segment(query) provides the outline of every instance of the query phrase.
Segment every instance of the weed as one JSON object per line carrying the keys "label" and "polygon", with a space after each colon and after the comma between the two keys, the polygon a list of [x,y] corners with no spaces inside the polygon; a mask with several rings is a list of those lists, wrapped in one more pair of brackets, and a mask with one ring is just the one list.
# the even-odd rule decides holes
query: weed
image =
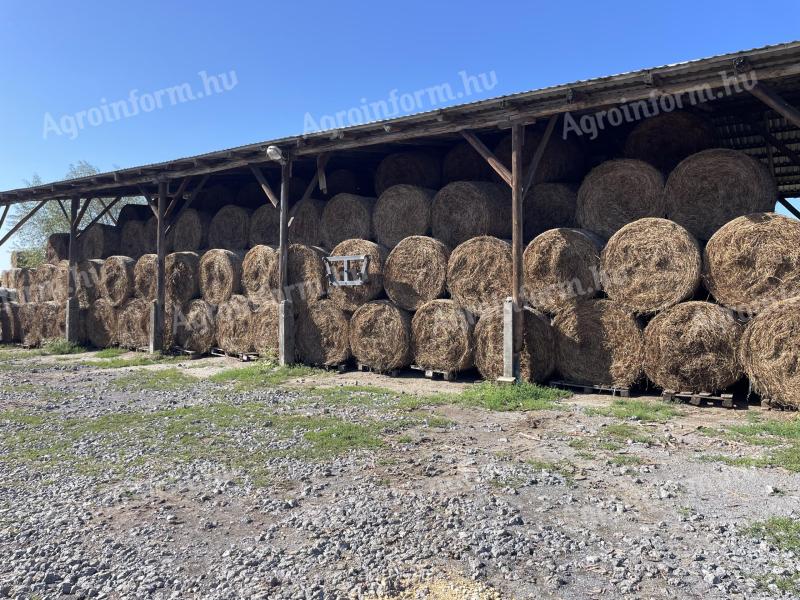
{"label": "weed", "polygon": [[503,385],[490,382],[482,382],[471,386],[459,394],[447,394],[432,398],[434,403],[449,403],[482,408],[493,411],[528,411],[552,409],[560,409],[559,400],[569,397],[570,393],[566,391],[530,383],[520,383],[512,385]]}
{"label": "weed", "polygon": [[278,385],[291,379],[324,373],[324,371],[303,365],[279,366],[272,361],[262,360],[245,367],[229,369],[213,375],[209,378],[212,382],[230,385],[237,391],[248,391],[260,388]]}
{"label": "weed", "polygon": [[772,517],[764,521],[756,522],[747,529],[747,533],[753,537],[766,540],[774,546],[782,550],[797,552],[800,548],[800,520],[795,519],[788,517]]}
{"label": "weed", "polygon": [[42,354],[49,355],[65,355],[83,353],[87,352],[86,348],[80,345],[70,342],[62,338],[51,340],[42,350]]}
{"label": "weed", "polygon": [[169,368],[161,370],[139,370],[118,378],[113,381],[113,385],[118,388],[142,390],[175,390],[190,386],[199,380],[195,377],[187,375],[175,368]]}
{"label": "weed", "polygon": [[123,355],[128,353],[129,350],[122,348],[118,348],[113,347],[107,348],[95,352],[94,357],[103,359],[112,358],[116,358]]}
{"label": "weed", "polygon": [[586,413],[590,415],[600,415],[614,417],[620,419],[632,419],[644,422],[657,422],[662,423],[676,416],[683,414],[683,412],[664,402],[636,400],[628,400],[616,399],[610,406],[602,408],[592,408],[586,409]]}

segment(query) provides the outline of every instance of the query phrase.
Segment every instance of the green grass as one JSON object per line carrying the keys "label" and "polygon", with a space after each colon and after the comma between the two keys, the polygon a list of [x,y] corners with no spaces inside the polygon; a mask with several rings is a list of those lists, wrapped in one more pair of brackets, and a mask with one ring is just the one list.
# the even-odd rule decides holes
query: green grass
{"label": "green grass", "polygon": [[98,351],[93,355],[97,358],[103,359],[116,358],[128,353],[129,350],[122,348],[115,348],[106,348]]}
{"label": "green grass", "polygon": [[509,385],[498,384],[491,382],[482,382],[471,386],[459,394],[445,394],[430,398],[429,402],[439,404],[448,403],[466,406],[483,408],[492,411],[531,411],[562,408],[558,401],[571,396],[570,392],[554,388],[546,387],[530,383],[521,383]]}
{"label": "green grass", "polygon": [[129,367],[148,366],[158,364],[163,364],[176,363],[181,361],[181,357],[163,355],[159,353],[153,354],[143,354],[130,358],[115,357],[98,360],[86,360],[81,362],[82,365],[95,368],[104,369],[116,369]]}
{"label": "green grass", "polygon": [[270,387],[278,385],[292,379],[325,373],[325,371],[302,365],[278,366],[272,361],[264,360],[245,367],[229,369],[213,375],[209,378],[212,382],[229,385],[237,391],[249,391],[264,387]]}
{"label": "green grass", "polygon": [[175,368],[170,368],[161,370],[154,370],[138,371],[125,375],[113,380],[113,386],[124,389],[159,390],[175,390],[184,388],[192,385],[200,381],[196,378],[185,374],[181,371]]}
{"label": "green grass", "polygon": [[777,548],[783,550],[796,552],[800,551],[800,520],[787,517],[772,517],[764,521],[756,522],[747,529],[747,533],[751,536],[758,539],[764,539]]}
{"label": "green grass", "polygon": [[635,425],[627,424],[610,424],[600,429],[600,438],[607,441],[616,442],[624,442],[629,440],[635,443],[650,444],[655,441],[652,435],[645,432]]}
{"label": "green grass", "polygon": [[720,437],[755,446],[760,447],[764,450],[758,456],[735,457],[720,455],[703,455],[702,460],[722,462],[732,466],[755,467],[781,467],[793,472],[800,472],[800,418],[796,417],[790,420],[761,420],[757,418],[752,418],[750,423],[730,426],[722,430],[703,429],[702,434],[711,436]]}
{"label": "green grass", "polygon": [[676,416],[682,415],[684,413],[671,405],[663,402],[652,401],[615,399],[610,406],[602,408],[594,408],[586,409],[586,413],[590,415],[600,415],[618,418],[619,419],[632,419],[644,422],[654,422],[663,423]]}
{"label": "green grass", "polygon": [[49,355],[65,355],[83,353],[87,352],[86,348],[78,344],[70,342],[65,339],[56,339],[49,342],[42,350],[42,354]]}

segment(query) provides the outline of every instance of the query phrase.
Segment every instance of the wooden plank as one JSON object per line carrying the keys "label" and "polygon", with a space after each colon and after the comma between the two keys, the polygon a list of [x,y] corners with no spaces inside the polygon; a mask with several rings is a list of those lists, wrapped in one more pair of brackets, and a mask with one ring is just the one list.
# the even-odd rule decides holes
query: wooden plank
{"label": "wooden plank", "polygon": [[113,215],[109,213],[110,207],[106,206],[106,204],[102,198],[97,198],[100,203],[104,208],[103,214],[104,214],[108,213],[108,215],[113,225],[117,225],[117,220]]}
{"label": "wooden plank", "polygon": [[169,234],[173,226],[184,212],[190,208],[193,202],[202,190],[210,177],[210,175],[205,175],[191,193],[189,197],[167,227],[165,231],[165,235]]}
{"label": "wooden plank", "polygon": [[320,180],[320,174],[324,180],[324,170],[329,158],[329,154],[326,153],[318,157],[317,162],[317,168],[311,180],[307,186],[302,196],[300,201],[304,201],[310,198]]}
{"label": "wooden plank", "polygon": [[151,306],[149,350],[153,353],[165,350],[164,346],[165,306],[165,257],[166,251],[165,228],[165,214],[167,202],[167,181],[162,179],[159,183],[159,189],[157,209],[157,230],[156,297]]}
{"label": "wooden plank", "polygon": [[6,233],[0,241],[0,247],[29,220],[43,207],[47,200],[42,200],[26,215],[15,224],[10,231]]}
{"label": "wooden plank", "polygon": [[278,199],[269,185],[261,170],[258,166],[252,164],[248,165],[265,194],[275,208],[277,208],[279,204],[279,199]]}
{"label": "wooden plank", "polygon": [[794,216],[800,220],[800,211],[791,204],[784,198],[778,198],[778,202],[783,206]]}
{"label": "wooden plank", "polygon": [[152,212],[155,217],[158,217],[158,213],[156,208],[154,206],[154,201],[152,197],[146,190],[142,185],[137,185],[138,188],[141,194],[145,199]]}
{"label": "wooden plank", "polygon": [[75,225],[76,229],[80,229],[80,224],[91,202],[91,198],[86,198],[83,203],[77,216],[77,219]]}
{"label": "wooden plank", "polygon": [[10,208],[10,205],[6,205],[3,210],[2,215],[1,217],[0,215],[0,229],[1,231],[5,221]]}
{"label": "wooden plank", "polygon": [[78,216],[81,208],[79,197],[71,197],[69,224],[70,222],[68,253],[68,297],[66,311],[66,339],[75,344],[82,342],[80,334],[81,328],[79,320],[80,314],[77,292],[77,280],[76,282],[78,253],[77,240]]}
{"label": "wooden plank", "polygon": [[769,86],[759,81],[749,90],[750,94],[754,96],[782,116],[796,127],[800,128],[800,110],[789,104]]}
{"label": "wooden plank", "polygon": [[66,209],[61,199],[58,199],[57,202],[64,217],[67,222],[68,226],[71,223],[70,218],[67,213]]}
{"label": "wooden plank", "polygon": [[502,163],[483,143],[475,134],[468,130],[464,130],[460,132],[466,140],[484,159],[497,174],[510,186],[512,186],[512,174]]}
{"label": "wooden plank", "polygon": [[521,297],[522,275],[523,233],[523,155],[525,127],[521,124],[515,124],[512,128],[512,167],[511,171],[512,179],[512,297],[514,307],[513,320],[513,347],[515,354],[522,349],[522,306]]}
{"label": "wooden plank", "polygon": [[528,168],[522,188],[523,199],[533,184],[536,172],[546,149],[559,116],[560,115],[552,115],[549,119],[544,134],[535,151]]}
{"label": "wooden plank", "polygon": [[327,183],[325,171],[325,167],[327,166],[328,158],[328,154],[321,154],[317,156],[317,175],[319,187],[323,194],[327,194]]}

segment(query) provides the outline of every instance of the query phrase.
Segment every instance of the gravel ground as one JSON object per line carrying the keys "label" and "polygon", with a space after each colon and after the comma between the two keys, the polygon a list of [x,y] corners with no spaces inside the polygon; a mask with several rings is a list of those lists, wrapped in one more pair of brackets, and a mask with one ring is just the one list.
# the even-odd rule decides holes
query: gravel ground
{"label": "gravel ground", "polygon": [[280,598],[737,598],[796,597],[800,552],[748,528],[771,517],[799,517],[800,475],[776,466],[746,466],[777,448],[719,433],[735,426],[767,422],[793,427],[795,415],[762,411],[682,407],[653,421],[611,411],[612,397],[577,395],[535,412],[497,412],[453,403],[433,403],[404,392],[406,381],[366,377],[390,389],[363,387],[355,377],[304,373],[286,385],[269,386],[244,379],[210,380],[206,377],[234,364],[224,359],[132,368],[102,368],[82,355],[60,359],[3,348],[0,363],[0,598]]}

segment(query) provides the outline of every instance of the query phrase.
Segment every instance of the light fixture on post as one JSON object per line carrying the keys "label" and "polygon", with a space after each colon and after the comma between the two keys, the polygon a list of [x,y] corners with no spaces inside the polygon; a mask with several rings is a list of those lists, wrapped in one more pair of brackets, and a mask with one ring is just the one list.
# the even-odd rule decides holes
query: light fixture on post
{"label": "light fixture on post", "polygon": [[285,155],[279,147],[274,145],[267,146],[266,153],[271,160],[281,162],[285,161]]}

